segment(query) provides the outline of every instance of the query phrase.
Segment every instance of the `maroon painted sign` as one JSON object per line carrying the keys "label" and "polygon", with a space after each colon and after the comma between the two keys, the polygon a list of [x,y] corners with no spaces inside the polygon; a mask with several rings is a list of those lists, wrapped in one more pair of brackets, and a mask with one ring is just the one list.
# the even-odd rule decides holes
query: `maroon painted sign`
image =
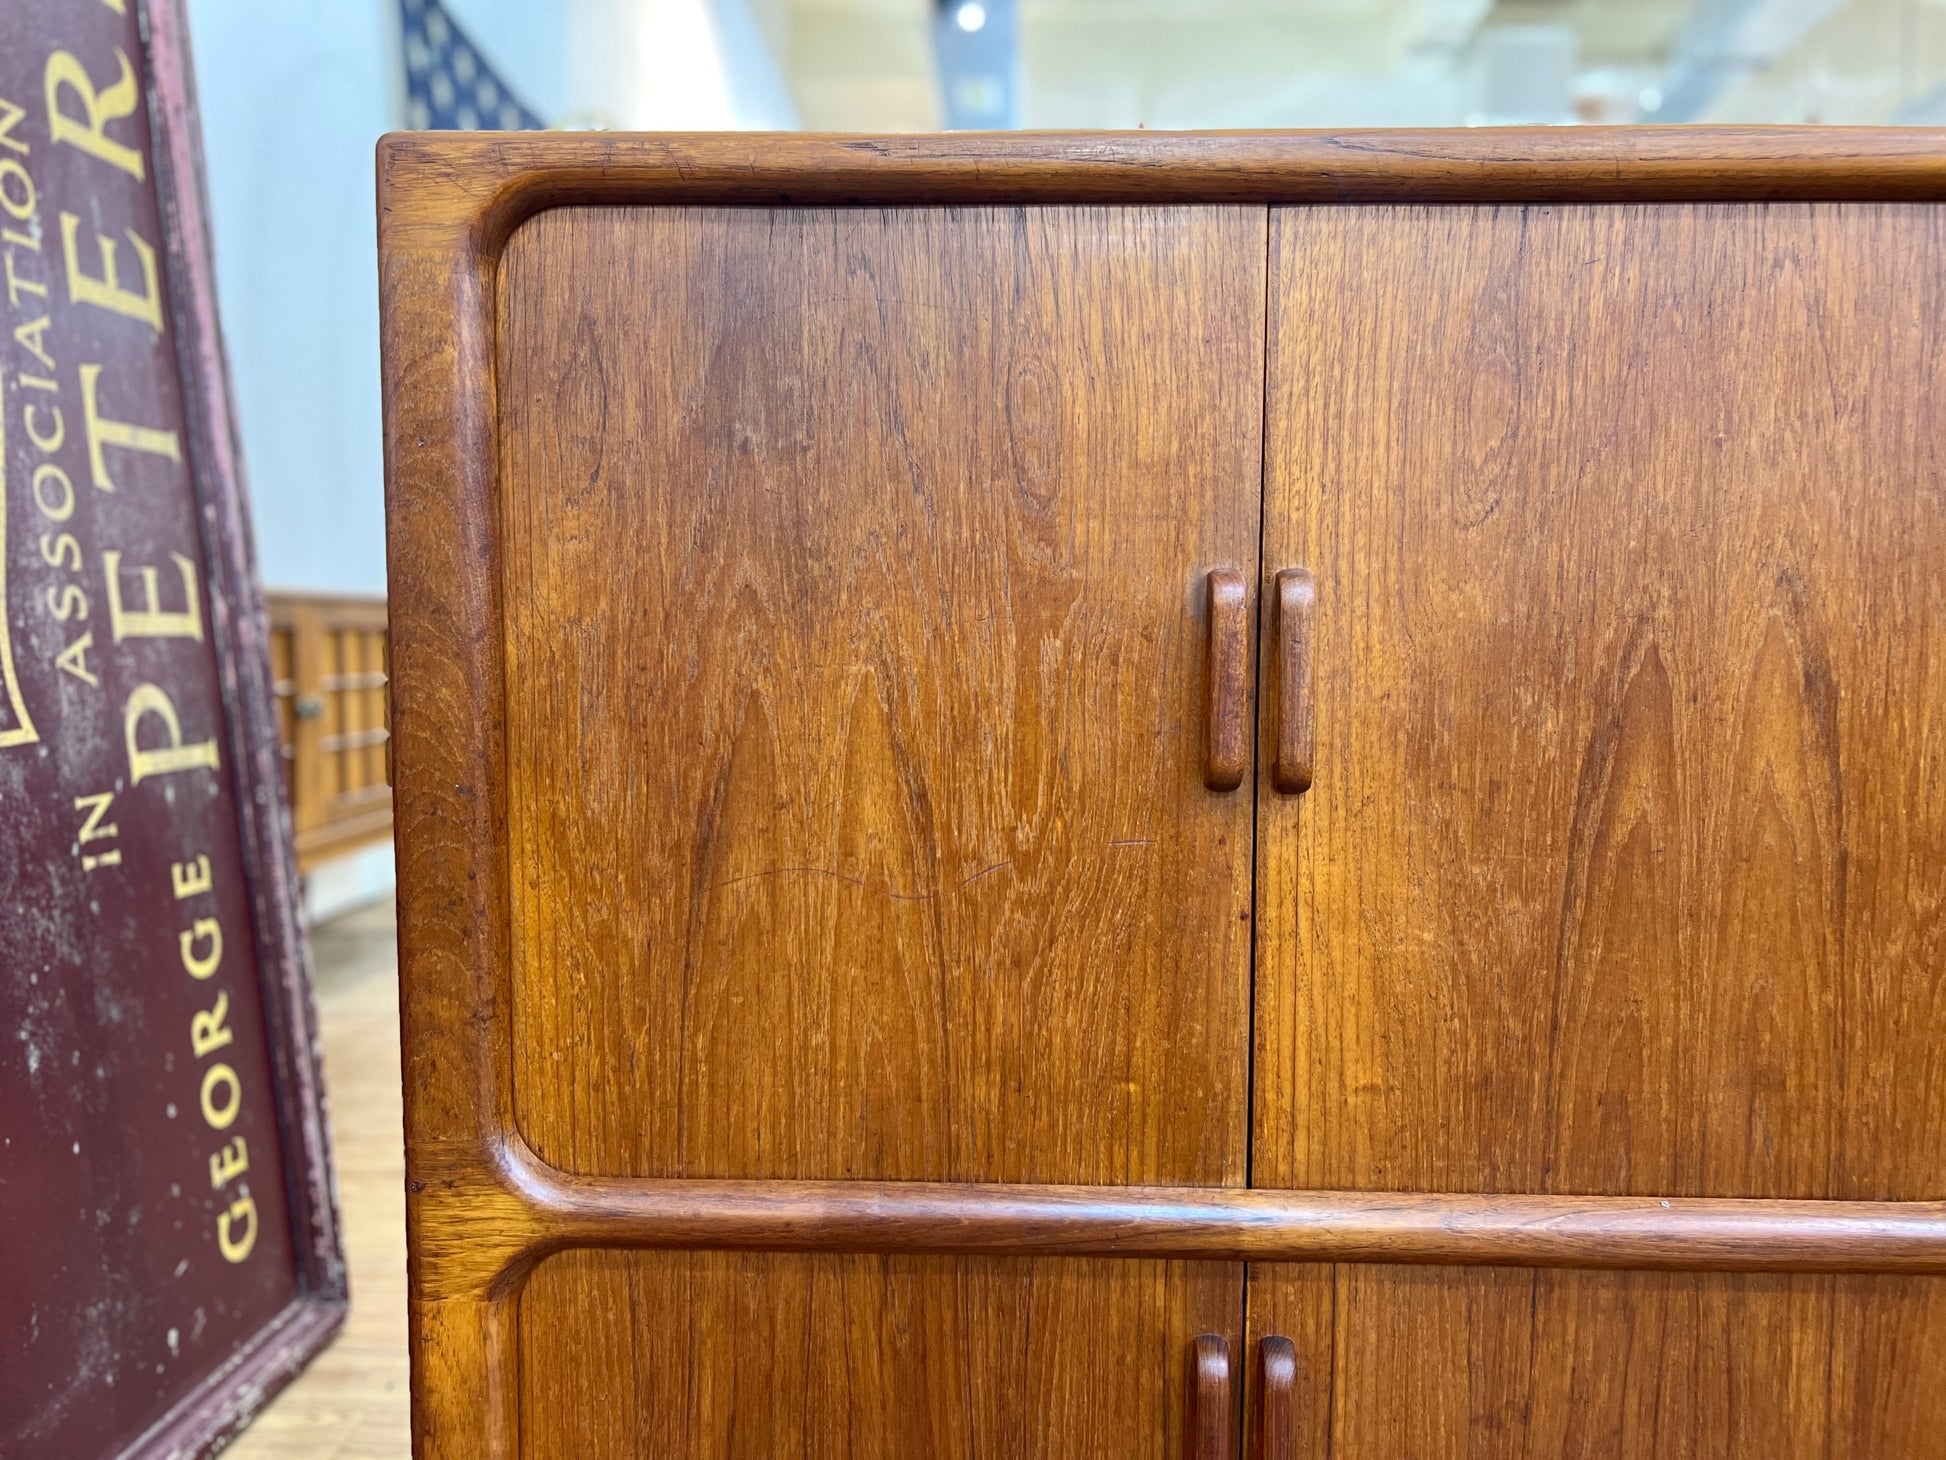
{"label": "maroon painted sign", "polygon": [[210,295],[190,97],[178,8],[129,0],[10,0],[0,21],[0,793],[0,1381],[0,1454],[78,1456],[197,1449],[231,1427],[335,1327],[343,1298],[288,870],[258,624]]}

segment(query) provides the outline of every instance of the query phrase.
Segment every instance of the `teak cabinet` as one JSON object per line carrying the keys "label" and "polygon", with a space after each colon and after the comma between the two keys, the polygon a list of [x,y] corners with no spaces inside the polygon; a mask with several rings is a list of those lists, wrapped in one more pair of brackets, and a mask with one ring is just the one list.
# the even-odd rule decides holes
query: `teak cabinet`
{"label": "teak cabinet", "polygon": [[1946,400],[1946,136],[1919,132],[1560,132],[906,139],[393,137],[380,146],[416,1441],[424,1456],[1890,1456],[1946,1454]]}

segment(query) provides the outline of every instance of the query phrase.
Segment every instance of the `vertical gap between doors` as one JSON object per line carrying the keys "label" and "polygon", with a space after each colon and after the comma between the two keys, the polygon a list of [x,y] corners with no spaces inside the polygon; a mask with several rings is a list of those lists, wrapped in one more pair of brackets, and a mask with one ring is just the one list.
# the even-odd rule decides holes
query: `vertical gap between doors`
{"label": "vertical gap between doors", "polygon": [[[1264,269],[1260,325],[1262,356],[1260,382],[1257,582],[1252,695],[1250,701],[1253,724],[1250,765],[1250,923],[1246,1068],[1246,1187],[1254,1185],[1256,1117],[1255,1088],[1257,1045],[1257,981],[1259,934],[1259,844],[1263,710],[1263,665],[1268,638],[1264,621],[1267,599],[1264,593],[1271,383],[1271,313],[1276,209],[1267,205],[1263,211]],[[1243,1264],[1240,1313],[1242,1411],[1236,1437],[1236,1455],[1242,1460],[1248,1449],[1256,1375],[1250,1338],[1250,1264]]]}
{"label": "vertical gap between doors", "polygon": [[1254,1185],[1255,1088],[1258,939],[1258,876],[1263,714],[1263,663],[1267,636],[1264,620],[1268,599],[1262,592],[1265,576],[1265,526],[1268,479],[1268,420],[1270,389],[1270,324],[1273,209],[1264,208],[1264,285],[1260,316],[1262,357],[1260,384],[1258,523],[1256,607],[1258,612],[1252,646],[1255,655],[1250,709],[1254,720],[1251,741],[1250,783],[1251,787],[1250,926],[1246,1063],[1246,1187]]}

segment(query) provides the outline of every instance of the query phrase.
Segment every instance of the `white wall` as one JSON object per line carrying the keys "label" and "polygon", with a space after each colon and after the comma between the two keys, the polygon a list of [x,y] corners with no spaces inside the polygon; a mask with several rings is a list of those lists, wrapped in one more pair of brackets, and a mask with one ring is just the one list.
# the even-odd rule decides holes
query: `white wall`
{"label": "white wall", "polygon": [[189,0],[217,267],[217,290],[238,412],[262,581],[269,587],[383,592],[384,566],[373,141],[394,123],[396,22],[387,0]]}

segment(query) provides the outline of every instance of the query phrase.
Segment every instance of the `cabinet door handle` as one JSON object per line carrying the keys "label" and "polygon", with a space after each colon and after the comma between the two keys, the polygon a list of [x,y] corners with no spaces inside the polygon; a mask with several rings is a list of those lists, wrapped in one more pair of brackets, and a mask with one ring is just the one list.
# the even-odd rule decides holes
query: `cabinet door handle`
{"label": "cabinet door handle", "polygon": [[1205,1333],[1193,1341],[1194,1382],[1190,1418],[1190,1453],[1194,1460],[1229,1460],[1231,1420],[1229,1346],[1226,1337]]}
{"label": "cabinet door handle", "polygon": [[1312,683],[1314,576],[1305,568],[1286,568],[1277,574],[1275,584],[1275,619],[1277,720],[1271,780],[1276,791],[1287,794],[1303,793],[1311,786],[1313,777]]}
{"label": "cabinet door handle", "polygon": [[1241,785],[1248,767],[1250,741],[1247,713],[1249,678],[1249,630],[1245,581],[1240,571],[1219,568],[1208,573],[1206,581],[1208,633],[1208,704],[1206,786],[1213,791],[1233,791]]}
{"label": "cabinet door handle", "polygon": [[1286,1336],[1268,1336],[1261,1340],[1260,1351],[1262,1370],[1259,1451],[1260,1460],[1296,1460],[1298,1453],[1297,1419],[1295,1411],[1296,1352],[1294,1343]]}

